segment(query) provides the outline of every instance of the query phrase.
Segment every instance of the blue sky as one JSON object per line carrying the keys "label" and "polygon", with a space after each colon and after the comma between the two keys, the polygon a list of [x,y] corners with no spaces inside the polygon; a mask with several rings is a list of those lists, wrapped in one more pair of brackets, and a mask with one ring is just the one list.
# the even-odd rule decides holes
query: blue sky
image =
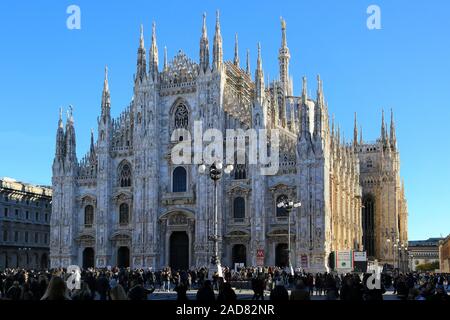
{"label": "blue sky", "polygon": [[[409,230],[410,240],[450,234],[450,210],[445,201],[450,195],[449,140],[450,100],[450,2],[445,0],[411,1],[352,0],[286,1],[279,5],[272,1],[80,1],[19,1],[3,0],[0,6],[0,133],[2,144],[0,160],[0,175],[40,184],[50,184],[59,106],[74,105],[78,158],[88,150],[90,128],[96,128],[96,120],[99,113],[104,66],[108,63],[113,115],[117,115],[130,101],[132,94],[132,79],[135,69],[140,23],[144,23],[146,47],[150,45],[151,22],[156,20],[160,62],[163,58],[163,46],[167,45],[169,60],[180,48],[197,61],[202,12],[206,12],[210,43],[213,37],[215,9],[220,9],[225,59],[233,59],[234,32],[239,34],[241,61],[245,61],[245,50],[250,47],[252,70],[256,65],[256,44],[261,40],[264,72],[272,78],[278,76],[277,54],[280,43],[280,15],[286,19],[288,43],[291,53],[290,73],[294,78],[294,92],[299,95],[302,75],[308,76],[310,92],[315,92],[315,77],[320,73],[329,107],[349,139],[353,125],[353,112],[357,112],[366,140],[376,140],[380,131],[381,109],[394,109],[401,157],[401,164],[409,205]],[[369,31],[366,26],[366,9],[372,3],[381,7],[382,29]],[[66,7],[76,3],[81,9],[81,30],[66,29]]]}

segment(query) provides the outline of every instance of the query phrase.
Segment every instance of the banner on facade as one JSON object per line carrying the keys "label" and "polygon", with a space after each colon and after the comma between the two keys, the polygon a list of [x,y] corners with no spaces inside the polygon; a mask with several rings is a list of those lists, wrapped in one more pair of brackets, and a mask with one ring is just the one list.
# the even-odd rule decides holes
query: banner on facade
{"label": "banner on facade", "polygon": [[352,250],[346,250],[342,251],[337,251],[336,254],[336,269],[343,269],[347,270],[349,269],[353,269],[353,257]]}
{"label": "banner on facade", "polygon": [[264,266],[264,250],[262,249],[258,249],[256,255],[256,260],[257,266]]}

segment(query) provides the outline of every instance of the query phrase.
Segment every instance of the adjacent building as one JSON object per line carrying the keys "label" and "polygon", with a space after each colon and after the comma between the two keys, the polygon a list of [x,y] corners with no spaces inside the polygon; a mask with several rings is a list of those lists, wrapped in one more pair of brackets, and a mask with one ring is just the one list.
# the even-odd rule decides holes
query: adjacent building
{"label": "adjacent building", "polygon": [[439,244],[442,238],[430,238],[426,240],[413,241],[409,241],[408,246],[408,250],[409,256],[407,256],[409,263],[409,267],[411,271],[416,271],[416,267],[423,264],[433,263],[439,261]]}
{"label": "adjacent building", "polygon": [[52,191],[50,187],[36,186],[21,182],[8,178],[2,178],[0,181],[0,270],[7,268],[23,268],[44,269],[49,267],[49,250],[50,228],[52,197]]}
{"label": "adjacent building", "polygon": [[[286,22],[281,20],[281,44],[278,50],[279,73],[273,81],[264,77],[261,45],[257,47],[256,68],[252,76],[248,49],[245,66],[241,66],[237,35],[232,61],[224,60],[220,21],[217,13],[211,56],[205,15],[200,33],[198,61],[191,60],[181,49],[170,62],[165,49],[163,64],[160,68],[155,24],[152,31],[150,51],[147,57],[142,27],[140,33],[132,101],[116,119],[111,118],[111,96],[106,69],[98,120],[97,137],[91,134],[90,150],[80,161],[77,157],[73,109],[69,109],[66,125],[60,115],[56,136],[56,149],[53,166],[53,193],[50,253],[52,267],[73,265],[102,267],[110,265],[159,268],[169,266],[182,269],[209,265],[213,247],[210,237],[213,229],[214,196],[212,180],[198,172],[199,164],[175,164],[171,156],[172,147],[182,141],[190,143],[194,133],[194,121],[201,121],[200,136],[212,127],[225,134],[227,129],[264,129],[269,137],[274,130],[279,131],[279,168],[274,175],[260,175],[263,164],[249,163],[247,152],[243,163],[234,163],[234,170],[218,182],[219,250],[223,264],[231,266],[235,263],[275,265],[287,265],[288,242],[292,243],[291,260],[293,265],[313,272],[327,270],[329,253],[338,250],[367,250],[370,258],[391,263],[395,258],[387,240],[391,238],[407,242],[407,208],[403,185],[400,178],[400,161],[392,112],[390,126],[386,124],[383,112],[379,139],[372,142],[364,141],[355,116],[354,138],[346,142],[340,128],[329,115],[322,79],[317,75],[316,97],[310,96],[306,76],[301,79],[301,93],[295,96],[292,76],[288,73],[291,54],[287,44]],[[276,207],[280,201],[287,198],[301,202],[301,206],[291,212],[291,236],[289,240],[287,210]],[[176,135],[182,129],[188,130],[189,135]]]}
{"label": "adjacent building", "polygon": [[439,246],[439,256],[440,268],[440,272],[446,273],[450,273],[450,235],[448,235],[448,236],[440,241]]}

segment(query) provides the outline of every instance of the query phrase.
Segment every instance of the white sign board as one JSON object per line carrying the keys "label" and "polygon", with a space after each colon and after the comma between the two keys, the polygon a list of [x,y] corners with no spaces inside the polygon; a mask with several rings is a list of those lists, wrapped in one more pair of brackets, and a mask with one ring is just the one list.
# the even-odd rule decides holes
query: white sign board
{"label": "white sign board", "polygon": [[365,251],[354,251],[353,254],[353,261],[358,262],[363,262],[367,261],[367,255]]}
{"label": "white sign board", "polygon": [[353,255],[351,250],[347,250],[345,251],[337,251],[336,254],[336,269],[347,269],[345,270],[351,269],[353,268],[352,261]]}

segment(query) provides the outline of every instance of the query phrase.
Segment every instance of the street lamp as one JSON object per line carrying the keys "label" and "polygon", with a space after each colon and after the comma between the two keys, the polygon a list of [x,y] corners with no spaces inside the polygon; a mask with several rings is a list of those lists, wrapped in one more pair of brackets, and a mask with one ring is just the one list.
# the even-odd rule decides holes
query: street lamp
{"label": "street lamp", "polygon": [[[223,170],[223,164],[219,161],[215,161],[209,168],[209,177],[213,180],[214,184],[214,226],[213,235],[209,237],[209,240],[212,240],[214,244],[214,248],[213,255],[210,262],[211,265],[209,273],[209,278],[212,279],[215,271],[217,271],[218,277],[221,278],[223,277],[222,272],[218,250],[218,242],[219,238],[218,233],[218,196],[217,183],[222,177],[224,172],[229,175],[233,169],[233,165],[229,165]],[[198,169],[201,174],[205,173],[207,168],[205,164],[201,164]]]}
{"label": "street lamp", "polygon": [[290,229],[291,223],[290,218],[290,214],[293,209],[301,206],[300,202],[295,203],[291,200],[287,198],[286,198],[277,204],[278,209],[279,208],[283,208],[286,210],[288,217],[288,264],[290,272],[290,273],[293,277],[294,274],[291,262],[291,240]]}

